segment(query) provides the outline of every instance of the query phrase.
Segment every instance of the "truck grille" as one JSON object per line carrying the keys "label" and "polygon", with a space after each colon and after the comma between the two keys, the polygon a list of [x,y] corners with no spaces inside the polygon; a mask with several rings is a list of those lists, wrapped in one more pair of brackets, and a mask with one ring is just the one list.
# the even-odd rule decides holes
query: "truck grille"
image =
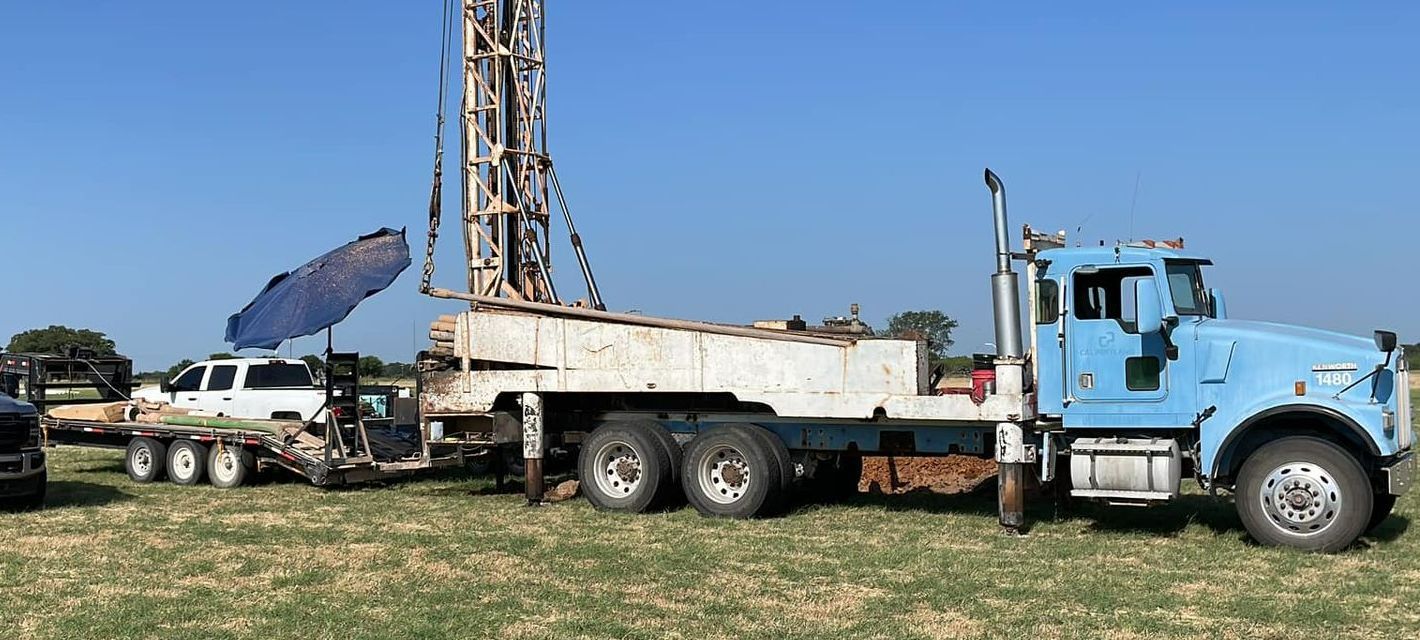
{"label": "truck grille", "polygon": [[1399,449],[1406,449],[1412,446],[1413,440],[1413,422],[1411,402],[1411,391],[1409,383],[1409,371],[1405,364],[1404,354],[1402,351],[1399,356],[1397,382],[1397,444]]}
{"label": "truck grille", "polygon": [[31,415],[0,415],[0,453],[10,453],[17,452],[23,449],[37,423],[37,416]]}

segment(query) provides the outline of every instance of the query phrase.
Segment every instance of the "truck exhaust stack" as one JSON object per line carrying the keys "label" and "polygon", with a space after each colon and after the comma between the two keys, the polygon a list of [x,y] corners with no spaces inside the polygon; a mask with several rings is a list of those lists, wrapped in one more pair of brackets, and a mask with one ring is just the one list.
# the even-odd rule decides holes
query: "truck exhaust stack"
{"label": "truck exhaust stack", "polygon": [[1009,246],[1007,216],[1004,185],[998,176],[988,168],[984,175],[986,183],[991,192],[994,217],[996,248],[997,270],[992,276],[992,290],[997,356],[1020,357],[1024,356],[1020,319],[1018,276],[1011,270],[1011,254]]}

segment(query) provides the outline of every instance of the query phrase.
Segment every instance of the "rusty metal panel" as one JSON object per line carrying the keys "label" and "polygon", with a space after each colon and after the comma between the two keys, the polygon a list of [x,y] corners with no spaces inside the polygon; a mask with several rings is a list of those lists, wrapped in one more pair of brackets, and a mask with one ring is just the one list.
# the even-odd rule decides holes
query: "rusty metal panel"
{"label": "rusty metal panel", "polygon": [[[648,392],[731,393],[742,401],[768,404],[779,416],[813,418],[871,418],[885,413],[891,419],[940,420],[992,423],[1033,418],[1026,395],[999,394],[978,405],[965,396],[928,396],[926,345],[910,340],[869,339],[827,344],[676,328],[490,310],[466,311],[457,324],[455,354],[471,362],[470,371],[428,374],[422,403],[427,413],[488,412],[500,393],[547,392]],[[478,362],[499,363],[501,367],[483,370]]]}

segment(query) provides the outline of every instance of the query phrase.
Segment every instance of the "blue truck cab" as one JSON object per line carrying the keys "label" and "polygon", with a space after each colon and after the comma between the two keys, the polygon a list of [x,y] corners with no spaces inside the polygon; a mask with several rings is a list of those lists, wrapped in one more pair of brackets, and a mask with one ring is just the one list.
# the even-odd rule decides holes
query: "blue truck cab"
{"label": "blue truck cab", "polygon": [[46,455],[42,448],[39,418],[36,408],[31,404],[13,398],[15,390],[7,385],[0,385],[0,504],[10,508],[30,509],[42,506],[46,495],[47,483]]}
{"label": "blue truck cab", "polygon": [[1184,250],[1182,240],[1120,244],[1112,247],[1067,247],[1063,234],[1037,235],[1027,228],[1026,239],[1037,406],[1047,438],[1040,446],[1067,453],[1074,495],[1108,501],[1144,503],[1167,499],[1177,492],[1160,469],[1171,456],[1208,491],[1232,490],[1244,526],[1260,542],[1320,550],[1340,549],[1383,520],[1411,482],[1414,464],[1408,372],[1394,333],[1379,331],[1367,338],[1285,324],[1228,318],[1223,294],[1204,283],[1210,260]]}

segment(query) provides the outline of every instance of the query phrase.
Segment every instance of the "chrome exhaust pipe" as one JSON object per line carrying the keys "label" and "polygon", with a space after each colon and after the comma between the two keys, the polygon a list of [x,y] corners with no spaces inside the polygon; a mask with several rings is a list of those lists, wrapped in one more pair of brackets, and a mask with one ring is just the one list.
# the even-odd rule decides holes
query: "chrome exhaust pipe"
{"label": "chrome exhaust pipe", "polygon": [[985,171],[985,181],[992,194],[992,200],[995,228],[997,270],[992,276],[992,292],[997,356],[1020,357],[1024,356],[1021,326],[1018,276],[1011,269],[1011,255],[1009,246],[1007,214],[1004,183],[988,167]]}

